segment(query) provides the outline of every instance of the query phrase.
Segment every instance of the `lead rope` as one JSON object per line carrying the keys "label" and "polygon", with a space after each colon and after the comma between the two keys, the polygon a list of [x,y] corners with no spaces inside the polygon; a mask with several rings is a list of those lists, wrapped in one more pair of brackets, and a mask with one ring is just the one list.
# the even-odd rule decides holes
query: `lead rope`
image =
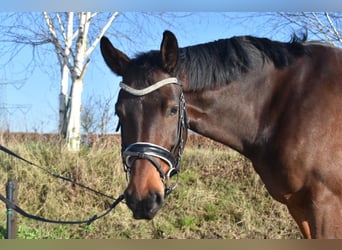
{"label": "lead rope", "polygon": [[48,219],[43,217],[41,217],[28,213],[24,210],[18,206],[13,203],[1,194],[0,195],[0,200],[4,202],[9,208],[15,211],[25,217],[31,219],[39,221],[48,223],[61,224],[68,224],[72,225],[79,224],[85,224],[89,225],[95,221],[105,216],[112,210],[124,199],[124,195],[120,195],[112,204],[106,211],[99,215],[95,215],[91,217],[87,220],[67,221],[57,220]]}
{"label": "lead rope", "polygon": [[9,200],[4,196],[0,193],[0,200],[4,202],[7,206],[23,216],[32,219],[39,221],[50,223],[63,224],[85,224],[89,225],[93,222],[105,216],[119,204],[124,199],[124,195],[121,195],[117,198],[112,197],[114,196],[107,195],[99,191],[93,189],[80,183],[74,181],[69,178],[62,176],[38,165],[24,158],[5,147],[0,144],[0,150],[7,154],[20,160],[32,166],[36,167],[50,175],[56,178],[58,178],[71,183],[87,190],[93,192],[98,195],[115,200],[112,204],[106,211],[99,215],[95,215],[87,220],[69,221],[65,221],[48,219],[30,214]]}

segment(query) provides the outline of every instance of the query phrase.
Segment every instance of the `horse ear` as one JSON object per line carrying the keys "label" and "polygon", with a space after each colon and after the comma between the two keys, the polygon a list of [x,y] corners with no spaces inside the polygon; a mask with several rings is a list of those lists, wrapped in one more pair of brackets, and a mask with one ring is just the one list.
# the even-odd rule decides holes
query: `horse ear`
{"label": "horse ear", "polygon": [[102,55],[106,63],[111,70],[116,74],[121,76],[125,73],[126,69],[127,66],[130,60],[128,56],[113,46],[110,41],[107,37],[102,37],[100,43],[100,47]]}
{"label": "horse ear", "polygon": [[168,31],[164,31],[163,35],[163,39],[161,44],[161,48],[160,48],[163,66],[166,71],[170,73],[174,71],[176,67],[178,62],[179,52],[178,44],[177,40],[175,36],[172,32]]}

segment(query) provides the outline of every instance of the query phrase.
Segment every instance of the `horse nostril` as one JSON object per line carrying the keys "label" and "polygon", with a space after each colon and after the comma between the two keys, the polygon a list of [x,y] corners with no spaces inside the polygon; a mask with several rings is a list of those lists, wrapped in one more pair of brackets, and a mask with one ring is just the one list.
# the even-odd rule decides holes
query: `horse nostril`
{"label": "horse nostril", "polygon": [[152,195],[155,205],[160,208],[162,206],[163,202],[163,196],[158,192],[154,192]]}
{"label": "horse nostril", "polygon": [[146,212],[154,216],[161,207],[162,207],[163,203],[163,196],[158,192],[151,192],[149,198],[145,200],[144,204],[145,206]]}

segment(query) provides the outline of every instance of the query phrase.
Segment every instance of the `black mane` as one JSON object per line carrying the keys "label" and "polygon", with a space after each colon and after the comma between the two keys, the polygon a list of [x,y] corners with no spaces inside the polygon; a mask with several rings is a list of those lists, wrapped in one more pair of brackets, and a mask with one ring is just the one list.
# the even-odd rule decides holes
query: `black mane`
{"label": "black mane", "polygon": [[250,36],[242,36],[240,37],[233,37],[229,39],[224,39],[204,44],[187,47],[180,49],[180,53],[179,70],[184,69],[187,75],[187,88],[193,90],[218,87],[226,84],[238,78],[245,73],[262,66],[266,60],[270,60],[278,68],[282,68],[290,65],[295,57],[299,57],[306,53],[306,49],[302,43],[307,39],[305,35],[301,40],[297,36],[293,36],[292,42],[284,43],[270,40],[266,38],[258,38]]}
{"label": "black mane", "polygon": [[[266,38],[259,38],[251,36],[246,36],[234,37],[227,39],[223,39],[203,44],[180,48],[180,56],[178,64],[178,75],[186,71],[187,83],[187,88],[191,90],[212,89],[229,83],[238,78],[243,74],[253,70],[257,70],[261,68],[266,61],[271,61],[278,68],[283,68],[291,64],[295,58],[303,55],[308,52],[303,43],[306,39],[305,35],[300,39],[296,36],[288,43],[273,41]],[[138,55],[132,62],[140,68],[144,74],[142,77],[147,77],[143,81],[148,79],[155,68],[161,66],[161,59],[159,51],[152,51]]]}

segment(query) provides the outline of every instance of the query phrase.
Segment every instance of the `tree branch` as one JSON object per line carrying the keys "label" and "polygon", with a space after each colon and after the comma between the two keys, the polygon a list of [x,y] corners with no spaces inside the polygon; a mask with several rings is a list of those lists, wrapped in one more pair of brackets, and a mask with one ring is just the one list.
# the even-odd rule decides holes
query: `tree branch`
{"label": "tree branch", "polygon": [[86,71],[90,63],[90,59],[87,59],[87,60],[84,66],[83,67],[83,68],[80,75],[79,74],[78,79],[82,79],[83,78]]}
{"label": "tree branch", "polygon": [[[58,56],[61,63],[63,64],[63,63],[67,65],[70,71],[72,71],[73,67],[70,63],[69,56],[71,53],[71,52],[70,48],[66,47],[67,53],[60,43],[56,32],[56,29],[51,18],[48,14],[47,12],[43,12],[43,15],[49,30],[52,36],[52,42],[54,45]],[[63,60],[63,61],[60,60],[64,59]]]}
{"label": "tree branch", "polygon": [[61,19],[59,13],[56,13],[56,15],[58,22],[61,32],[62,35],[65,41],[67,41],[67,35],[65,31],[65,28],[64,27]]}
{"label": "tree branch", "polygon": [[329,24],[331,28],[337,39],[340,43],[342,43],[342,39],[340,34],[333,23],[328,12],[325,12],[325,16],[328,21]]}
{"label": "tree branch", "polygon": [[86,57],[90,57],[89,56],[93,51],[96,47],[100,40],[103,36],[107,30],[108,30],[112,23],[119,14],[119,12],[114,12],[103,27],[98,35],[86,52]]}

